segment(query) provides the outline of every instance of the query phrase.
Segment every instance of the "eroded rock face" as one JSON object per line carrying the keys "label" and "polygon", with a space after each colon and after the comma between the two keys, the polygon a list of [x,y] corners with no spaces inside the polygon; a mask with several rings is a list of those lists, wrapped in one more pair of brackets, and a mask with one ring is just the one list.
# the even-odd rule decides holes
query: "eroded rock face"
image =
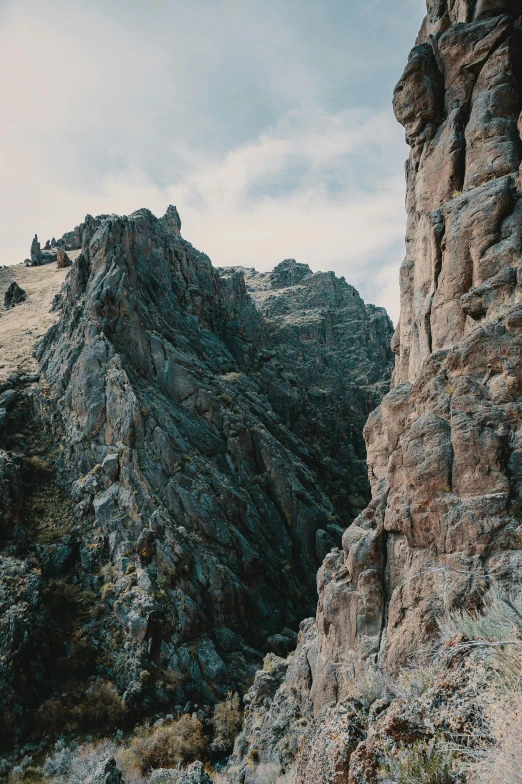
{"label": "eroded rock face", "polygon": [[[309,680],[295,683],[289,670],[273,700],[273,714],[264,726],[265,745],[277,748],[278,727],[283,724],[291,737],[305,737],[295,758],[299,782],[372,781],[371,762],[364,774],[359,768],[365,756],[364,743],[348,766],[340,759],[334,774],[323,767],[322,756],[328,736],[343,731],[341,722],[327,717],[344,705],[349,709],[350,663],[353,657],[376,660],[391,676],[437,634],[437,618],[453,607],[476,607],[486,585],[479,575],[492,574],[511,587],[522,583],[521,448],[522,378],[522,307],[521,302],[522,216],[520,115],[522,82],[520,54],[522,2],[430,2],[422,30],[394,96],[395,113],[405,128],[411,151],[407,167],[407,256],[401,270],[401,319],[392,344],[396,357],[393,388],[369,418],[365,431],[373,501],[345,532],[341,549],[328,554],[318,574],[319,599],[315,622],[316,640],[303,635],[295,657],[309,661]],[[298,720],[287,719],[288,706],[311,701],[304,731]],[[246,750],[256,743],[254,733],[247,732]],[[288,759],[281,754],[278,761],[288,768]]]}
{"label": "eroded rock face", "polygon": [[[308,317],[308,327],[274,338],[277,323],[250,294],[241,271],[221,274],[180,235],[181,222],[174,206],[159,220],[143,209],[128,217],[88,216],[74,233],[83,245],[56,303],[62,315],[36,351],[46,380],[31,390],[30,403],[35,420],[54,446],[51,460],[48,446],[39,446],[33,458],[42,493],[17,516],[10,512],[6,538],[18,556],[29,553],[44,579],[53,583],[49,614],[69,591],[74,605],[75,644],[62,645],[71,635],[68,625],[54,634],[56,659],[65,673],[72,660],[88,662],[79,674],[74,670],[75,688],[99,674],[93,661],[102,662],[103,677],[114,683],[130,709],[151,711],[195,700],[208,704],[224,698],[230,689],[244,690],[269,647],[283,655],[295,646],[298,621],[313,610],[316,600],[315,572],[326,552],[341,542],[342,530],[358,512],[368,494],[362,461],[361,423],[384,394],[391,371],[387,347],[392,328],[384,312],[366,306],[351,287],[332,276],[314,276],[306,269],[318,316]],[[339,353],[351,334],[359,341],[335,382],[335,368],[325,364],[327,384],[317,391],[320,371],[305,371],[322,349],[325,357]],[[280,281],[287,313],[300,310],[299,275]],[[342,486],[349,502],[340,527],[335,488]],[[52,696],[62,675],[51,670],[43,695]],[[336,426],[322,444],[334,406],[343,403]],[[25,438],[22,412],[17,425],[8,426],[8,438]],[[321,297],[324,313],[334,314],[339,302],[345,305],[332,328],[320,310]],[[336,481],[321,477],[321,465],[329,461]],[[31,514],[42,507],[44,520],[31,522]],[[305,357],[297,362],[300,343]],[[280,278],[285,264],[273,273]]]}
{"label": "eroded rock face", "polygon": [[45,675],[41,654],[42,645],[41,640],[44,628],[45,616],[41,593],[42,584],[39,575],[32,569],[30,564],[11,557],[0,556],[0,567],[2,575],[0,581],[0,680],[2,687],[0,694],[0,727],[3,743],[9,738],[14,726],[20,727],[20,708],[27,708],[32,704],[28,695],[42,687]]}
{"label": "eroded rock face", "polygon": [[[291,259],[281,262],[271,273],[259,273],[249,268],[231,268],[219,271],[228,280],[243,274],[247,290],[265,319],[270,336],[270,361],[263,364],[262,379],[272,407],[288,429],[313,449],[319,448],[322,455],[315,468],[335,507],[339,525],[344,529],[365,506],[369,493],[365,449],[362,432],[367,416],[381,400],[388,383],[383,377],[383,368],[392,367],[392,353],[387,342],[393,326],[384,309],[365,304],[355,289],[333,273],[313,273],[308,266]],[[331,537],[323,543],[319,536],[320,561],[332,547]],[[352,478],[348,487],[345,481],[347,475]]]}
{"label": "eroded rock face", "polygon": [[[412,148],[407,168],[407,217],[406,256],[401,275],[401,318],[394,349],[398,355],[395,383],[411,383],[417,379],[423,363],[432,352],[447,349],[473,331],[476,319],[501,306],[506,293],[510,298],[507,270],[511,268],[516,276],[516,261],[521,249],[518,189],[518,173],[521,157],[521,142],[517,125],[520,112],[521,57],[521,34],[515,23],[521,9],[518,3],[458,3],[451,9],[445,4],[432,3],[417,45],[393,97],[397,119],[405,126],[407,139]],[[485,303],[482,286],[488,287],[489,301]],[[468,302],[480,297],[480,304]]]}
{"label": "eroded rock face", "polygon": [[[369,419],[365,430],[373,503],[344,535],[342,553],[327,558],[319,576],[319,655],[333,663],[350,648],[377,655],[385,668],[394,672],[415,648],[435,632],[437,615],[453,603],[464,605],[480,593],[477,582],[463,574],[448,587],[446,574],[426,571],[433,563],[481,573],[495,571],[500,579],[519,581],[522,556],[520,509],[519,429],[521,392],[520,336],[517,324],[522,225],[519,171],[522,147],[517,124],[521,107],[522,74],[520,56],[522,33],[516,21],[522,11],[522,3],[428,3],[428,17],[395,95],[394,107],[412,148],[407,169],[407,257],[401,273],[401,320],[394,344],[397,358],[393,389]],[[326,699],[326,692],[317,684],[317,705]]]}
{"label": "eroded rock face", "polygon": [[522,4],[462,4],[433,4],[395,96],[394,106],[412,148],[408,168],[408,210],[407,255],[401,274],[401,322],[393,345],[397,358],[393,390],[370,417],[365,430],[373,501],[344,535],[342,552],[328,556],[319,574],[318,639],[319,658],[324,662],[313,688],[316,710],[332,697],[332,673],[346,652],[356,649],[365,655],[377,655],[385,668],[393,671],[436,630],[436,617],[451,603],[464,604],[479,593],[477,582],[464,574],[446,589],[447,576],[426,571],[433,563],[481,573],[495,569],[500,578],[518,581],[522,559],[520,504],[519,431],[522,372],[518,320],[522,220],[518,173],[521,144],[517,127],[522,81],[519,56],[521,32],[508,12],[522,11]]}

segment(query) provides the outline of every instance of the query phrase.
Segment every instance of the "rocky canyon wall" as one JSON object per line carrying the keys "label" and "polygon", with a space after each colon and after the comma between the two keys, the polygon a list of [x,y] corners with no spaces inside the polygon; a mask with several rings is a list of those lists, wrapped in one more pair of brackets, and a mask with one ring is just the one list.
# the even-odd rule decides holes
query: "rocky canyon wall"
{"label": "rocky canyon wall", "polygon": [[[395,115],[404,126],[411,151],[407,167],[407,213],[406,258],[401,271],[401,318],[392,346],[397,355],[393,389],[369,420],[365,431],[373,499],[369,509],[345,532],[342,554],[330,557],[320,574],[321,596],[318,614],[321,656],[333,661],[332,652],[355,648],[376,654],[384,667],[393,671],[436,630],[436,617],[449,605],[477,601],[479,586],[467,575],[450,588],[442,574],[431,574],[425,567],[447,564],[462,570],[491,573],[510,581],[520,579],[522,478],[520,458],[521,348],[522,205],[519,174],[522,148],[519,131],[522,82],[520,2],[428,2],[428,14],[394,96]],[[343,627],[331,622],[331,611],[344,602]]]}
{"label": "rocky canyon wall", "polygon": [[285,318],[265,312],[243,270],[214,270],[209,259],[182,238],[179,214],[172,206],[160,220],[144,209],[127,217],[90,215],[73,233],[82,248],[53,306],[59,317],[36,350],[42,376],[15,375],[0,386],[0,486],[8,491],[0,497],[0,603],[7,633],[0,635],[1,734],[22,733],[38,709],[70,724],[68,703],[87,705],[93,681],[109,683],[136,714],[215,703],[232,689],[244,692],[269,649],[284,655],[296,645],[298,622],[316,607],[316,568],[370,498],[361,425],[388,387],[394,358],[389,347],[393,327],[384,310],[365,305],[354,289],[334,275],[318,274],[290,259],[266,276],[266,295],[277,303]]}
{"label": "rocky canyon wall", "polygon": [[[329,552],[318,574],[319,600],[315,619],[303,623],[296,656],[259,675],[248,697],[244,748],[259,747],[261,759],[287,768],[297,755],[297,780],[302,784],[376,780],[355,775],[349,759],[364,734],[350,700],[359,659],[376,662],[391,677],[438,634],[437,622],[450,608],[479,608],[488,575],[513,589],[522,583],[522,192],[520,184],[522,83],[522,2],[518,0],[428,0],[426,17],[394,96],[394,109],[411,149],[406,169],[407,253],[400,272],[401,317],[391,345],[397,357],[391,391],[369,418],[365,431],[373,501],[345,532],[341,549]],[[257,781],[239,764],[238,781]]]}

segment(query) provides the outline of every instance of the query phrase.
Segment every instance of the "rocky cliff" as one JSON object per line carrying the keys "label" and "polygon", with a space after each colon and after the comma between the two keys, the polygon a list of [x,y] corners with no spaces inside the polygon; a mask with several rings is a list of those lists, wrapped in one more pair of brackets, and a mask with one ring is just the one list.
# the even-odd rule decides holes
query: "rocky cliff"
{"label": "rocky cliff", "polygon": [[209,260],[181,237],[181,221],[173,206],[160,220],[144,209],[126,217],[89,215],[73,234],[82,249],[53,305],[58,319],[36,349],[41,375],[13,375],[0,387],[0,483],[7,489],[0,498],[2,565],[0,597],[5,635],[1,636],[3,737],[23,734],[36,710],[44,728],[84,727],[96,721],[89,705],[102,704],[97,720],[107,720],[112,709],[149,713],[222,700],[230,689],[245,690],[268,649],[284,655],[296,645],[298,622],[316,606],[316,569],[368,498],[361,425],[386,390],[391,372],[391,323],[383,311],[366,305],[346,282],[284,261],[268,278],[273,301],[265,297],[265,277],[236,270],[215,271]]}
{"label": "rocky cliff", "polygon": [[[366,463],[366,451],[362,433],[368,415],[378,404],[389,387],[388,379],[383,376],[383,369],[389,366],[393,356],[386,341],[392,325],[384,309],[365,304],[355,289],[332,272],[314,274],[307,265],[288,258],[269,273],[259,273],[249,268],[231,268],[219,271],[225,278],[240,275],[244,278],[246,287],[258,310],[264,317],[273,362],[264,364],[262,378],[272,407],[288,429],[313,449],[320,448],[321,456],[314,468],[335,509],[339,524],[345,528],[366,505],[364,501],[370,494]],[[345,476],[350,476],[350,483],[346,485]]]}
{"label": "rocky cliff", "polygon": [[401,318],[391,346],[397,356],[392,389],[369,419],[365,429],[373,501],[344,533],[342,548],[327,555],[318,575],[319,600],[315,620],[302,625],[299,647],[293,659],[273,666],[271,676],[261,673],[248,697],[244,744],[238,753],[238,781],[256,781],[243,762],[258,748],[260,762],[288,765],[297,756],[298,782],[377,782],[376,767],[361,773],[351,755],[368,731],[351,699],[360,660],[376,661],[384,672],[395,676],[413,654],[437,636],[439,619],[451,608],[480,608],[488,577],[513,589],[522,583],[522,453],[521,430],[522,376],[522,192],[520,187],[522,82],[521,0],[428,0],[426,17],[394,96],[394,109],[411,149],[407,167],[407,214],[406,258],[401,269]]}

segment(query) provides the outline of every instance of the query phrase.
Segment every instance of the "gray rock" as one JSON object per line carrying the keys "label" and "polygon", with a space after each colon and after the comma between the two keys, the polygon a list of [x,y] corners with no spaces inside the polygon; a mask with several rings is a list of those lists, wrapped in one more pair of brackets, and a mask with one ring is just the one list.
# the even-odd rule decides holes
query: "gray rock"
{"label": "gray rock", "polygon": [[173,769],[158,769],[152,772],[148,779],[148,784],[212,784],[212,778],[205,772],[202,762],[196,761],[188,766],[185,770],[181,771]]}
{"label": "gray rock", "polygon": [[116,763],[115,759],[111,755],[111,757],[102,761],[98,770],[93,777],[93,784],[122,784],[122,774]]}
{"label": "gray rock", "polygon": [[4,305],[5,309],[14,307],[14,306],[23,302],[27,299],[27,295],[25,291],[14,281],[9,285],[9,286],[5,293],[4,298]]}
{"label": "gray rock", "polygon": [[[217,272],[207,259],[181,237],[179,216],[172,206],[160,220],[144,209],[128,217],[88,216],[75,232],[83,247],[61,293],[60,318],[37,349],[47,383],[60,403],[60,438],[68,456],[64,471],[85,524],[108,546],[104,549],[88,539],[79,546],[82,569],[93,575],[109,564],[118,573],[103,605],[116,616],[101,619],[106,641],[117,632],[126,642],[118,644],[118,666],[127,703],[161,696],[147,694],[156,679],[146,679],[147,666],[177,670],[176,702],[195,694],[203,704],[222,698],[252,677],[270,643],[285,654],[295,639],[291,630],[315,606],[316,531],[351,521],[368,495],[361,430],[367,411],[378,403],[389,382],[391,324],[383,311],[365,305],[353,288],[332,274],[315,274],[294,262],[283,262],[270,278],[236,271]],[[234,629],[234,644],[220,631]],[[49,418],[55,417],[52,403],[46,403]]]}
{"label": "gray rock", "polygon": [[180,780],[180,771],[173,769],[162,768],[152,771],[147,780],[147,784],[179,784]]}
{"label": "gray rock", "polygon": [[[393,744],[412,743],[441,726],[439,709],[450,724],[452,715],[481,715],[476,696],[483,689],[458,666],[452,666],[420,700],[385,699],[368,714],[369,729],[360,724],[360,707],[351,701],[352,685],[365,661],[375,661],[392,678],[416,652],[433,644],[438,634],[437,619],[453,607],[481,610],[487,574],[518,594],[521,586],[522,433],[522,318],[519,268],[522,249],[522,201],[519,186],[522,75],[519,66],[521,1],[429,0],[428,13],[394,97],[394,107],[411,149],[407,170],[408,223],[405,260],[401,270],[401,318],[392,344],[396,359],[392,389],[370,415],[364,430],[373,499],[343,534],[342,548],[328,553],[317,575],[319,598],[315,619],[302,625],[297,649],[278,681],[267,666],[247,695],[244,729],[230,769],[233,782],[248,781],[252,752],[260,763],[293,770],[299,784],[331,784],[332,780],[370,784]],[[324,542],[326,527],[317,530],[318,550]],[[284,318],[284,299],[277,312]]]}
{"label": "gray rock", "polygon": [[203,765],[200,761],[196,761],[187,767],[187,768],[183,773],[178,784],[212,784],[212,781],[210,777],[204,770]]}
{"label": "gray rock", "polygon": [[103,459],[102,463],[102,467],[107,477],[113,481],[117,479],[119,472],[119,458],[118,454],[109,454]]}
{"label": "gray rock", "polygon": [[31,244],[30,257],[31,262],[33,266],[39,265],[41,258],[41,248],[40,244],[38,240],[38,235],[37,237],[36,233]]}
{"label": "gray rock", "polygon": [[41,563],[43,572],[46,577],[56,577],[62,574],[73,559],[74,551],[72,546],[61,543],[58,544],[36,545],[36,550]]}
{"label": "gray rock", "polygon": [[50,263],[56,260],[56,248],[52,247],[49,241],[46,244],[44,250],[42,250],[36,234],[31,244],[30,259],[30,266],[39,266]]}

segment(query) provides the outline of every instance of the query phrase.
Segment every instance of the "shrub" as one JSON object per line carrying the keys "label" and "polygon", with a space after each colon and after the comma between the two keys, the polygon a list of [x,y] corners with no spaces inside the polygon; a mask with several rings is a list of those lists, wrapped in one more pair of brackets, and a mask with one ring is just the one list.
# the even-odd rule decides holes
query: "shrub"
{"label": "shrub", "polygon": [[522,651],[518,648],[513,648],[508,646],[504,649],[496,650],[494,654],[488,661],[488,665],[494,676],[493,680],[495,689],[499,694],[510,696],[516,694],[522,694]]}
{"label": "shrub", "polygon": [[473,642],[469,645],[473,646],[475,641],[498,642],[509,641],[522,644],[522,594],[512,596],[504,591],[500,586],[493,582],[490,589],[483,599],[483,606],[481,611],[454,610],[438,622],[442,638],[446,640],[459,634],[464,634]]}
{"label": "shrub", "polygon": [[120,746],[115,754],[115,757],[117,764],[123,775],[122,778],[124,784],[145,784],[146,780],[144,776],[140,765],[133,751],[129,748],[125,746]]}
{"label": "shrub", "polygon": [[126,706],[112,683],[101,679],[95,679],[86,688],[84,684],[76,682],[68,682],[65,687],[66,691],[59,697],[51,698],[43,703],[38,710],[37,720],[41,727],[55,731],[78,729],[84,727],[117,727],[125,718]]}
{"label": "shrub", "polygon": [[223,702],[215,706],[212,721],[215,737],[214,742],[218,749],[224,753],[231,752],[233,748],[235,739],[241,731],[242,723],[242,715],[239,696],[236,692],[233,696],[230,692],[227,699]]}
{"label": "shrub", "polygon": [[86,702],[82,709],[83,717],[88,723],[96,725],[100,724],[112,726],[116,726],[124,719],[126,711],[126,707],[115,687],[110,681],[105,681],[98,679],[85,691]]}
{"label": "shrub", "polygon": [[468,767],[468,781],[474,784],[522,784],[522,594],[509,594],[493,579],[486,577],[490,589],[484,597],[481,611],[453,611],[439,623],[442,637],[448,639],[455,635],[465,635],[466,641],[457,647],[461,650],[483,647],[490,652],[484,661],[491,676],[491,686],[479,701],[490,727],[491,742],[474,753],[475,761]]}
{"label": "shrub", "polygon": [[102,602],[105,602],[112,591],[116,585],[112,582],[108,582],[104,584],[101,592],[101,596]]}
{"label": "shrub", "polygon": [[92,780],[99,769],[103,759],[114,755],[116,747],[114,743],[104,740],[97,743],[84,744],[78,747],[73,746],[67,747],[63,740],[57,742],[54,754],[46,759],[44,766],[44,775],[52,780],[56,784],[83,784]]}
{"label": "shrub", "polygon": [[73,749],[67,746],[62,738],[55,743],[55,750],[53,755],[46,758],[43,768],[45,777],[60,776],[67,775],[71,767],[74,755]]}
{"label": "shrub", "polygon": [[207,741],[203,733],[203,726],[199,720],[186,714],[175,721],[168,722],[159,727],[140,727],[130,744],[130,748],[144,773],[157,768],[174,768],[180,764],[184,764],[207,758]]}
{"label": "shrub", "polygon": [[407,746],[402,746],[392,757],[391,753],[380,769],[380,781],[388,781],[390,777],[398,784],[455,784],[459,779],[459,774],[463,768],[463,764],[459,759],[456,752],[448,746],[445,742],[437,739],[419,741]]}
{"label": "shrub", "polygon": [[410,669],[403,669],[400,674],[397,685],[397,691],[400,696],[407,699],[416,698],[421,696],[429,689],[434,686],[438,672],[437,668],[430,666],[421,666]]}

